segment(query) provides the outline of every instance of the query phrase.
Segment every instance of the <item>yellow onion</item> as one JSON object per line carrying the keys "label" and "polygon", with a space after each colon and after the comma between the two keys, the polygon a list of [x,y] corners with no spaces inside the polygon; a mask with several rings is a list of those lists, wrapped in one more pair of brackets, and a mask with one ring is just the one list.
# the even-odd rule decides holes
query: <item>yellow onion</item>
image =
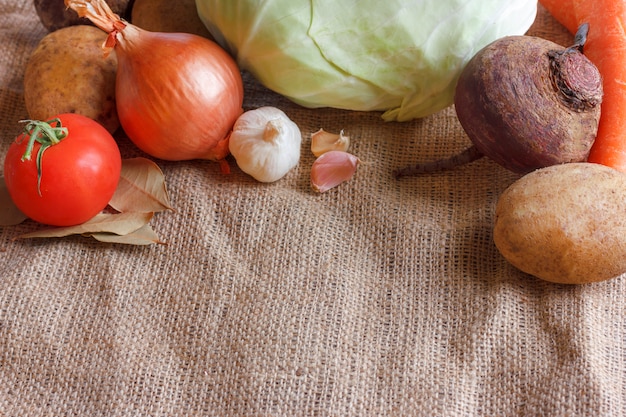
{"label": "yellow onion", "polygon": [[107,50],[115,49],[118,60],[116,84],[116,105],[121,126],[134,144],[149,155],[163,160],[180,160],[203,159],[222,161],[229,154],[228,139],[234,123],[243,111],[243,84],[240,71],[233,58],[213,41],[193,34],[152,32],[144,30],[123,20],[112,12],[104,0],[65,0],[65,4],[109,34],[108,38],[103,47]]}

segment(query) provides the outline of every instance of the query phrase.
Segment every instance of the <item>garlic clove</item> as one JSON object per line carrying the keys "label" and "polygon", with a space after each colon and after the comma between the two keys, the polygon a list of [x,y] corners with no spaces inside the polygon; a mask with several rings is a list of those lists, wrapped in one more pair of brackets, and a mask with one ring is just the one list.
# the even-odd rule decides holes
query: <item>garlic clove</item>
{"label": "garlic clove", "polygon": [[311,170],[311,184],[313,189],[318,192],[322,193],[331,189],[351,179],[356,171],[358,165],[360,161],[357,157],[349,153],[342,151],[328,151],[319,156],[313,164]]}
{"label": "garlic clove", "polygon": [[345,135],[344,134],[343,130],[338,134],[327,132],[322,129],[311,134],[311,148],[312,152],[315,156],[319,156],[329,151],[335,150],[344,152],[348,150],[350,143],[350,137]]}

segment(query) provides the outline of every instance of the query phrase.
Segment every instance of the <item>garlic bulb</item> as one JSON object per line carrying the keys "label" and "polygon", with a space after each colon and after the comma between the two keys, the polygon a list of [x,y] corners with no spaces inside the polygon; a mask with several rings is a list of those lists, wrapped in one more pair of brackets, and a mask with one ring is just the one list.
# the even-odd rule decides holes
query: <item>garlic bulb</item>
{"label": "garlic bulb", "polygon": [[273,182],[279,180],[299,163],[302,138],[299,127],[282,111],[274,107],[266,106],[244,112],[235,123],[229,141],[229,149],[240,169],[260,182]]}
{"label": "garlic bulb", "polygon": [[314,155],[319,157],[321,155],[326,152],[334,150],[341,151],[347,151],[350,144],[350,138],[344,134],[343,130],[338,134],[328,132],[321,129],[311,135],[311,150]]}

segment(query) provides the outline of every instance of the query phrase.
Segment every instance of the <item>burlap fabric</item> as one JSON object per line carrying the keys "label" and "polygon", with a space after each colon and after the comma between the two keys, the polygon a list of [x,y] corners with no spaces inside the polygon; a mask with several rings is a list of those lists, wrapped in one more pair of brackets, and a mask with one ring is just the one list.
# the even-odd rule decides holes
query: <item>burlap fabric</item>
{"label": "burlap fabric", "polygon": [[[303,109],[267,91],[246,76],[246,109],[270,104],[281,108],[300,126],[304,138],[301,164],[278,183],[261,185],[240,172],[231,159],[233,174],[226,176],[211,162],[158,163],[165,172],[175,212],[158,215],[151,224],[167,244],[144,247],[102,244],[87,238],[14,241],[15,236],[39,227],[31,222],[0,230],[0,416],[602,416],[626,414],[625,282],[622,278],[586,286],[556,286],[518,272],[499,255],[492,241],[493,209],[498,196],[517,177],[487,159],[450,172],[397,181],[390,176],[393,169],[412,162],[451,155],[469,144],[451,108],[420,121],[385,124],[377,113]],[[0,4],[0,96],[2,156],[21,127],[16,121],[26,117],[21,82],[26,59],[44,33],[29,0],[3,0]],[[352,150],[363,162],[353,181],[320,196],[310,190],[310,134],[320,128],[337,132],[342,129],[353,138]],[[567,44],[572,38],[542,10],[531,32]],[[123,157],[144,156],[127,141],[120,140]]]}

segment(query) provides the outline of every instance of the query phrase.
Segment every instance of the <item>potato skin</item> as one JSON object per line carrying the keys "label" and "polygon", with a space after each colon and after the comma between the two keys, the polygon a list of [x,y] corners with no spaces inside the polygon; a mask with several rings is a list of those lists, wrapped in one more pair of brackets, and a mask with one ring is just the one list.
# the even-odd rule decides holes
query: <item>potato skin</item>
{"label": "potato skin", "polygon": [[104,59],[102,44],[108,35],[94,26],[79,25],[66,27],[47,34],[40,42],[29,58],[26,66],[24,78],[24,95],[26,108],[30,118],[36,120],[45,120],[57,114],[66,113],[76,113],[92,118],[104,126],[110,133],[114,133],[120,125],[116,110],[115,91],[115,81],[117,69],[117,59],[114,51]]}
{"label": "potato skin", "polygon": [[557,165],[537,170],[522,177],[505,190],[497,202],[495,215],[494,240],[499,251],[509,262],[522,271],[544,280],[564,284],[581,284],[602,281],[616,277],[626,272],[626,174],[602,165],[583,162]]}
{"label": "potato skin", "polygon": [[[34,0],[34,6],[38,16],[43,26],[50,32],[69,26],[76,25],[91,25],[91,22],[86,18],[80,18],[76,12],[70,9],[65,6],[64,0]],[[129,5],[129,0],[107,0],[107,3],[113,12],[125,18]]]}
{"label": "potato skin", "polygon": [[208,30],[201,21],[197,11],[195,0],[180,0],[176,1],[166,0],[134,0],[131,11],[131,23],[143,29],[156,32],[179,32],[195,34],[209,39],[213,39]]}

